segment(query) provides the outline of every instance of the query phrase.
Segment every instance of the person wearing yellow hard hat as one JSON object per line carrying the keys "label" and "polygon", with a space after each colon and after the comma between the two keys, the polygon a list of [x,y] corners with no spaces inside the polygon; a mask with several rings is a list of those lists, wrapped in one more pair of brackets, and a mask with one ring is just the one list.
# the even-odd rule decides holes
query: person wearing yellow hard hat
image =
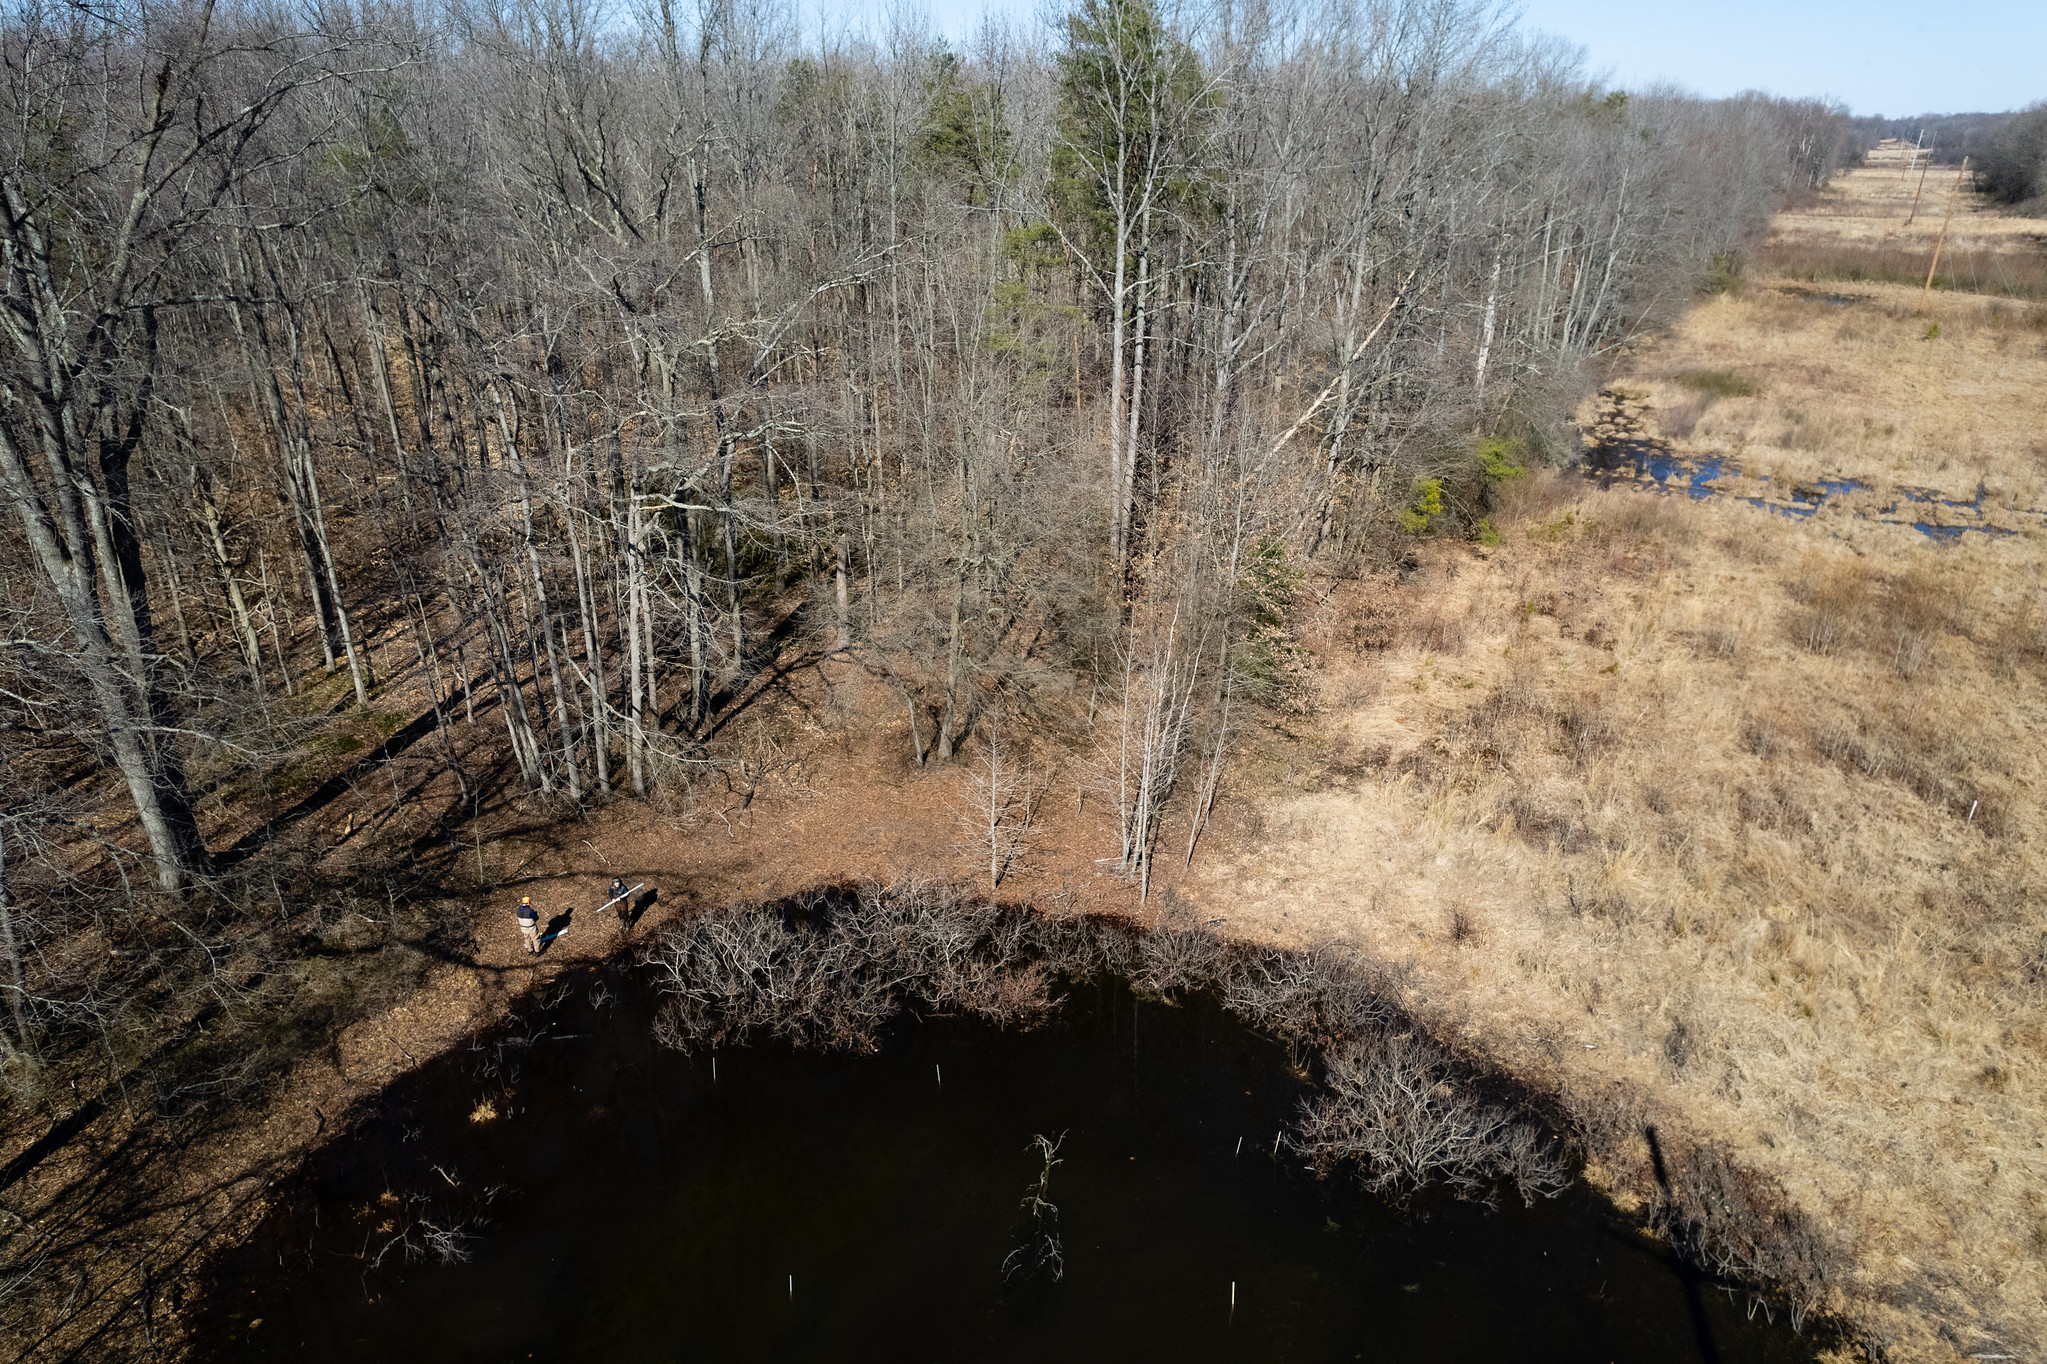
{"label": "person wearing yellow hard hat", "polygon": [[521,898],[515,914],[529,955],[537,955],[541,952],[540,937],[540,921],[538,913],[532,904],[531,896]]}

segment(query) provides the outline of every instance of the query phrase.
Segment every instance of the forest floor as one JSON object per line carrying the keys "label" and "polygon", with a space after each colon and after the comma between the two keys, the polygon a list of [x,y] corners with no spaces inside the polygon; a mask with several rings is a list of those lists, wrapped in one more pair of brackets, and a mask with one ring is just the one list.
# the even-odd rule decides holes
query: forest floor
{"label": "forest floor", "polygon": [[[1081,759],[1016,736],[1043,793],[1037,836],[1000,895],[1056,912],[1186,909],[1232,936],[1296,945],[1337,938],[1405,969],[1410,1009],[1449,1040],[1573,1103],[1621,1108],[1729,1149],[1827,1227],[1849,1269],[1832,1306],[1900,1360],[2047,1352],[2047,901],[2041,897],[2047,657],[2047,307],[2031,289],[2040,229],[1964,203],[1950,232],[1975,272],[1922,304],[1899,259],[1929,256],[1952,173],[1932,171],[1911,228],[1900,166],[1875,165],[1783,220],[1754,275],[1638,349],[1580,417],[1597,475],[1547,470],[1511,485],[1496,547],[1427,543],[1412,575],[1326,589],[1304,623],[1316,690],[1307,714],[1248,731],[1191,869],[1168,849],[1149,905],[1108,868],[1114,828],[1082,794]],[[571,966],[618,955],[627,936],[596,909],[613,874],[654,894],[632,934],[644,938],[672,915],[864,878],[987,879],[961,818],[978,756],[917,768],[894,692],[848,657],[792,655],[719,735],[736,760],[675,796],[601,802],[569,821],[534,799],[504,799],[432,853],[480,889],[437,910],[456,924],[370,1007],[356,991],[354,1021],[298,1058],[264,1103],[180,1140],[129,1262],[96,1268],[97,1315],[82,1308],[47,1343],[69,1347],[114,1317],[176,1337],[176,1286],[153,1298],[138,1265],[197,1265],[196,1247],[250,1227],[265,1187],[401,1071],[460,1042]],[[453,792],[440,749],[423,737],[365,761],[293,827],[337,871],[404,837],[443,844]],[[137,1130],[110,1108],[73,1145],[21,1173],[24,1197],[81,1246],[93,1232],[80,1172]],[[399,675],[357,743],[415,735],[425,692]],[[1613,1145],[1589,1172],[1626,1203],[1648,1193],[1647,1151]],[[511,910],[526,893],[565,931],[539,959],[524,954]],[[375,950],[393,926],[318,909],[321,941]],[[482,709],[454,737],[477,774],[502,737]],[[209,811],[251,835],[230,791]],[[0,1139],[0,1160],[19,1156],[33,1132]]]}

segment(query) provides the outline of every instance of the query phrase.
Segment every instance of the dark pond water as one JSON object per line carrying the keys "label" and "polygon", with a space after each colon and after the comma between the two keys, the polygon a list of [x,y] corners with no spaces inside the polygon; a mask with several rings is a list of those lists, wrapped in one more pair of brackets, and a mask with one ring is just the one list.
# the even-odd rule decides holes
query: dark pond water
{"label": "dark pond water", "polygon": [[[205,1358],[373,1360],[1356,1360],[1785,1361],[1811,1358],[1811,1340],[1747,1317],[1742,1300],[1682,1277],[1664,1253],[1629,1233],[1583,1189],[1528,1211],[1510,1196],[1499,1211],[1442,1201],[1399,1211],[1272,1155],[1274,1138],[1305,1091],[1280,1047],[1250,1033],[1211,1003],[1143,1004],[1118,987],[1086,987],[1047,1025],[1008,1035],[963,1020],[902,1021],[877,1056],[827,1055],[756,1046],[690,1059],[653,1045],[644,1006],[592,1001],[625,985],[585,975],[528,1023],[433,1063],[394,1087],[356,1134],[311,1163],[295,1196],[225,1262],[201,1319]],[[1057,1208],[1065,1275],[1001,1279],[1004,1261],[1029,1235],[1018,1202],[1043,1168],[1032,1137],[1065,1134],[1046,1195]],[[395,1236],[462,1225],[468,1263],[407,1262]],[[486,1098],[499,1116],[470,1120]]]}

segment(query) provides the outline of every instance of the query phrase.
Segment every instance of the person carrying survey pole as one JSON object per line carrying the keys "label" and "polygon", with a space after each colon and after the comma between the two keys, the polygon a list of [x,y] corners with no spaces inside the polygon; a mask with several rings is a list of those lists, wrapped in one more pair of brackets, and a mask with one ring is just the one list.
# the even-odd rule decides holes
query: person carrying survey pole
{"label": "person carrying survey pole", "polygon": [[541,951],[539,935],[540,921],[538,913],[532,904],[531,896],[521,898],[515,914],[529,955],[538,955]]}
{"label": "person carrying survey pole", "polygon": [[607,890],[607,903],[598,912],[616,907],[619,935],[623,938],[631,928],[631,904],[628,898],[635,888],[629,888],[622,877],[614,877]]}

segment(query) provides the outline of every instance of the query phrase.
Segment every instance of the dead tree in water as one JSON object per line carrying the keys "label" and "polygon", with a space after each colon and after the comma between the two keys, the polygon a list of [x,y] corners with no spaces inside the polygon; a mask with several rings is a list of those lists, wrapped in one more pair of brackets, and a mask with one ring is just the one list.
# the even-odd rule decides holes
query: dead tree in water
{"label": "dead tree in water", "polygon": [[1005,1259],[1001,1268],[1002,1281],[1006,1285],[1020,1273],[1029,1278],[1045,1271],[1054,1283],[1062,1281],[1064,1273],[1063,1243],[1059,1229],[1059,1210],[1047,1197],[1051,1172],[1061,1161],[1057,1154],[1067,1134],[1061,1133],[1056,1140],[1041,1134],[1035,1135],[1030,1148],[1038,1152],[1042,1162],[1039,1174],[1020,1202],[1020,1211],[1027,1219],[1024,1223],[1025,1239]]}

